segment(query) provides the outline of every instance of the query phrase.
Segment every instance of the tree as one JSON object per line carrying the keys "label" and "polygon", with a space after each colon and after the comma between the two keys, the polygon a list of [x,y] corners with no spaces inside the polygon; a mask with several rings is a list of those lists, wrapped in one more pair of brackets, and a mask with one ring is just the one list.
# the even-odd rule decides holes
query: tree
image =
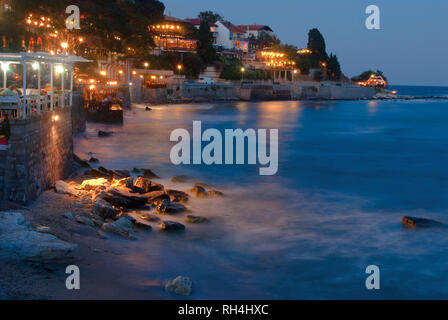
{"label": "tree", "polygon": [[215,13],[212,11],[202,11],[204,12],[200,12],[198,16],[199,17],[201,21],[205,21],[215,23],[220,20],[222,20],[225,18],[219,14]]}
{"label": "tree", "polygon": [[303,55],[301,56],[299,56],[296,63],[297,63],[298,68],[300,69],[300,73],[304,75],[309,75],[311,67],[311,64],[309,56]]}
{"label": "tree", "polygon": [[313,77],[315,81],[319,82],[323,80],[324,79],[324,75],[322,69],[318,69],[314,74]]}
{"label": "tree", "polygon": [[336,55],[332,54],[330,54],[327,65],[327,76],[330,80],[335,81],[336,81],[340,80],[342,73],[340,64]]}
{"label": "tree", "polygon": [[308,48],[312,53],[310,54],[311,62],[311,67],[315,68],[319,67],[322,62],[328,62],[328,56],[326,52],[326,46],[325,41],[322,35],[318,29],[314,28],[309,31],[308,36]]}
{"label": "tree", "polygon": [[[75,52],[78,46],[89,46],[98,51],[115,52],[129,55],[128,47],[133,48],[132,55],[140,55],[148,51],[153,41],[148,26],[162,20],[165,7],[160,1],[154,0],[100,0],[96,1],[86,0],[78,0],[76,4],[80,9],[81,15],[81,29],[68,30],[65,26],[66,15],[65,8],[74,3],[70,0],[11,0],[12,10],[2,14],[0,25],[0,36],[4,36],[7,40],[7,50],[22,50],[22,39],[27,46],[29,38],[38,36],[54,46],[58,46],[61,41],[69,43],[70,52]],[[38,17],[43,16],[51,18],[51,28],[37,28],[34,32],[27,28],[25,21],[29,14]],[[81,37],[89,40],[80,44],[75,40]],[[59,31],[57,38],[47,36],[55,31]]]}
{"label": "tree", "polygon": [[199,29],[197,33],[198,44],[198,48],[197,52],[200,57],[205,65],[211,64],[215,61],[217,57],[215,48],[213,46],[213,35],[210,31],[209,21],[203,20],[200,25]]}

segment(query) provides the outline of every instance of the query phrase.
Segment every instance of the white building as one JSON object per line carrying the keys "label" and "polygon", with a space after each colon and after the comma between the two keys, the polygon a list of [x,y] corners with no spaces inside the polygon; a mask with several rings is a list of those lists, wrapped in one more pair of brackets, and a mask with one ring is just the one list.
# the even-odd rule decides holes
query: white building
{"label": "white building", "polygon": [[245,30],[238,27],[227,21],[217,21],[216,24],[216,29],[217,35],[216,42],[216,46],[224,50],[228,50],[244,52],[248,52],[249,48],[249,42],[245,34]]}
{"label": "white building", "polygon": [[274,32],[273,31],[269,26],[265,25],[258,25],[252,24],[254,25],[240,25],[237,27],[245,31],[245,37],[248,38],[252,35],[256,38],[258,38],[259,37],[261,33],[266,33],[270,35],[270,36],[274,36]]}

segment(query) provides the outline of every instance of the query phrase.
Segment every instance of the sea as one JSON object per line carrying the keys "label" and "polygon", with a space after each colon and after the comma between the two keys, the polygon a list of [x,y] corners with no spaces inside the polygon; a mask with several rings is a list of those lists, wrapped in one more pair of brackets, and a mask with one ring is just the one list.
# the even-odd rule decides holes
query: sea
{"label": "sea", "polygon": [[[100,159],[102,166],[112,169],[150,168],[161,177],[155,180],[177,190],[188,190],[198,181],[223,192],[225,196],[202,199],[191,198],[187,206],[193,215],[208,217],[209,223],[193,225],[184,222],[184,214],[162,218],[185,223],[186,231],[179,234],[167,234],[157,230],[157,225],[150,231],[137,234],[138,241],[116,240],[112,244],[120,254],[117,259],[121,269],[116,272],[139,290],[140,298],[147,299],[154,297],[172,299],[172,295],[164,292],[163,283],[179,275],[188,276],[194,281],[194,299],[448,299],[448,228],[404,229],[401,222],[403,215],[432,219],[448,224],[448,100],[433,97],[448,97],[448,87],[391,86],[398,94],[422,97],[413,100],[225,102],[152,106],[150,111],[137,104],[125,111],[124,124],[120,126],[88,123],[86,132],[76,137],[74,148],[79,157],[87,159],[91,156]],[[183,129],[192,132],[193,121],[201,121],[203,130],[216,129],[224,134],[225,129],[278,129],[278,173],[270,176],[259,175],[259,165],[174,165],[170,158],[171,149],[177,143],[169,140],[174,129]],[[379,289],[366,288],[367,267],[373,265],[379,268]],[[184,174],[189,179],[180,183],[171,182],[171,177]],[[105,138],[97,137],[98,130],[113,131],[113,136]]]}

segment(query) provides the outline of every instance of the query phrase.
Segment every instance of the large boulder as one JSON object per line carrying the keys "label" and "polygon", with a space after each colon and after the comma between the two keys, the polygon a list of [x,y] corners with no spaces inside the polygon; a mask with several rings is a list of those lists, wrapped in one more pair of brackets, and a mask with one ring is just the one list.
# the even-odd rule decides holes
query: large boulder
{"label": "large boulder", "polygon": [[142,193],[142,194],[151,192],[151,186],[152,182],[150,179],[142,177],[138,177],[134,182],[134,190],[137,192]]}
{"label": "large boulder", "polygon": [[136,208],[140,208],[145,206],[148,200],[148,196],[133,194],[126,190],[119,188],[112,188],[102,193],[98,196],[116,206],[131,209]]}
{"label": "large boulder", "polygon": [[104,178],[100,178],[96,179],[84,180],[79,188],[80,189],[87,191],[95,190],[100,187],[103,186],[107,187],[111,185],[110,184],[108,180]]}
{"label": "large boulder", "polygon": [[75,166],[83,168],[91,168],[90,164],[86,161],[81,159],[75,154],[73,154],[73,158]]}
{"label": "large boulder", "polygon": [[224,196],[223,192],[213,189],[212,189],[208,191],[208,194],[209,196],[222,197]]}
{"label": "large boulder", "polygon": [[162,191],[164,190],[164,186],[156,183],[147,178],[141,177],[139,177],[135,180],[134,185],[134,191],[143,194],[155,191]]}
{"label": "large boulder", "polygon": [[193,290],[193,282],[190,278],[182,276],[179,276],[174,279],[166,283],[165,288],[166,291],[181,295],[188,296],[190,296]]}
{"label": "large boulder", "polygon": [[131,233],[133,228],[133,222],[127,217],[122,217],[116,221],[108,223],[103,224],[102,228],[101,229],[106,232],[112,233],[117,235],[127,237],[131,237]]}
{"label": "large boulder", "polygon": [[199,185],[196,185],[191,189],[188,191],[193,194],[195,197],[202,198],[208,197],[209,194],[207,193],[206,189]]}
{"label": "large boulder", "polygon": [[200,216],[198,216],[188,215],[185,220],[186,220],[187,223],[202,223],[207,222],[207,218]]}
{"label": "large boulder", "polygon": [[47,233],[43,233],[33,230],[26,222],[22,214],[18,212],[0,212],[0,261],[18,261],[22,260],[29,261],[47,263],[67,261],[72,260],[77,250],[77,245],[66,242],[59,239],[55,236]]}
{"label": "large boulder", "polygon": [[55,185],[56,192],[60,194],[66,194],[70,195],[77,196],[79,195],[79,191],[74,188],[75,187],[61,180],[59,181],[57,181]]}
{"label": "large boulder", "polygon": [[438,227],[442,227],[445,225],[442,223],[434,220],[422,218],[404,216],[402,219],[402,223],[404,227],[413,228],[425,228]]}
{"label": "large boulder", "polygon": [[184,202],[182,203],[188,202],[189,198],[188,194],[182,191],[174,190],[166,190],[166,192],[169,196],[171,201],[174,202]]}
{"label": "large boulder", "polygon": [[173,232],[177,231],[181,231],[185,230],[185,226],[182,224],[177,222],[171,221],[163,221],[158,225],[159,230]]}
{"label": "large boulder", "polygon": [[175,214],[187,211],[187,208],[183,205],[179,203],[175,203],[168,200],[163,200],[165,201],[160,202],[156,207],[158,213],[162,214],[166,214],[170,215],[171,214]]}
{"label": "large boulder", "polygon": [[92,207],[92,213],[95,215],[100,217],[104,219],[116,219],[117,216],[120,212],[120,210],[116,208],[101,198],[97,198]]}
{"label": "large boulder", "polygon": [[170,196],[163,191],[153,191],[155,192],[151,192],[144,195],[148,197],[147,203],[153,205],[157,205],[162,202],[166,200],[170,200]]}

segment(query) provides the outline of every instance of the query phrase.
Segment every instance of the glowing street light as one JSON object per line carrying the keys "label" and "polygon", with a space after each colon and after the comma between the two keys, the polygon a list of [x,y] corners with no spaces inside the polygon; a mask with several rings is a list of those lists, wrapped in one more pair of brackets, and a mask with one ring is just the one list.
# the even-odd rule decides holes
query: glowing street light
{"label": "glowing street light", "polygon": [[100,73],[101,76],[106,76],[107,74],[107,72],[105,70],[101,70]]}
{"label": "glowing street light", "polygon": [[63,49],[67,49],[68,47],[68,43],[67,42],[63,42],[62,41],[61,46]]}
{"label": "glowing street light", "polygon": [[149,64],[148,62],[145,62],[144,65],[145,68],[148,68]]}
{"label": "glowing street light", "polygon": [[39,64],[40,63],[36,62],[32,64],[32,69],[34,70],[38,70],[39,68]]}
{"label": "glowing street light", "polygon": [[241,71],[242,76],[241,80],[243,83],[244,79],[244,72],[247,70],[243,67],[242,66]]}
{"label": "glowing street light", "polygon": [[61,73],[65,70],[64,69],[62,65],[57,65],[55,69],[56,73]]}

